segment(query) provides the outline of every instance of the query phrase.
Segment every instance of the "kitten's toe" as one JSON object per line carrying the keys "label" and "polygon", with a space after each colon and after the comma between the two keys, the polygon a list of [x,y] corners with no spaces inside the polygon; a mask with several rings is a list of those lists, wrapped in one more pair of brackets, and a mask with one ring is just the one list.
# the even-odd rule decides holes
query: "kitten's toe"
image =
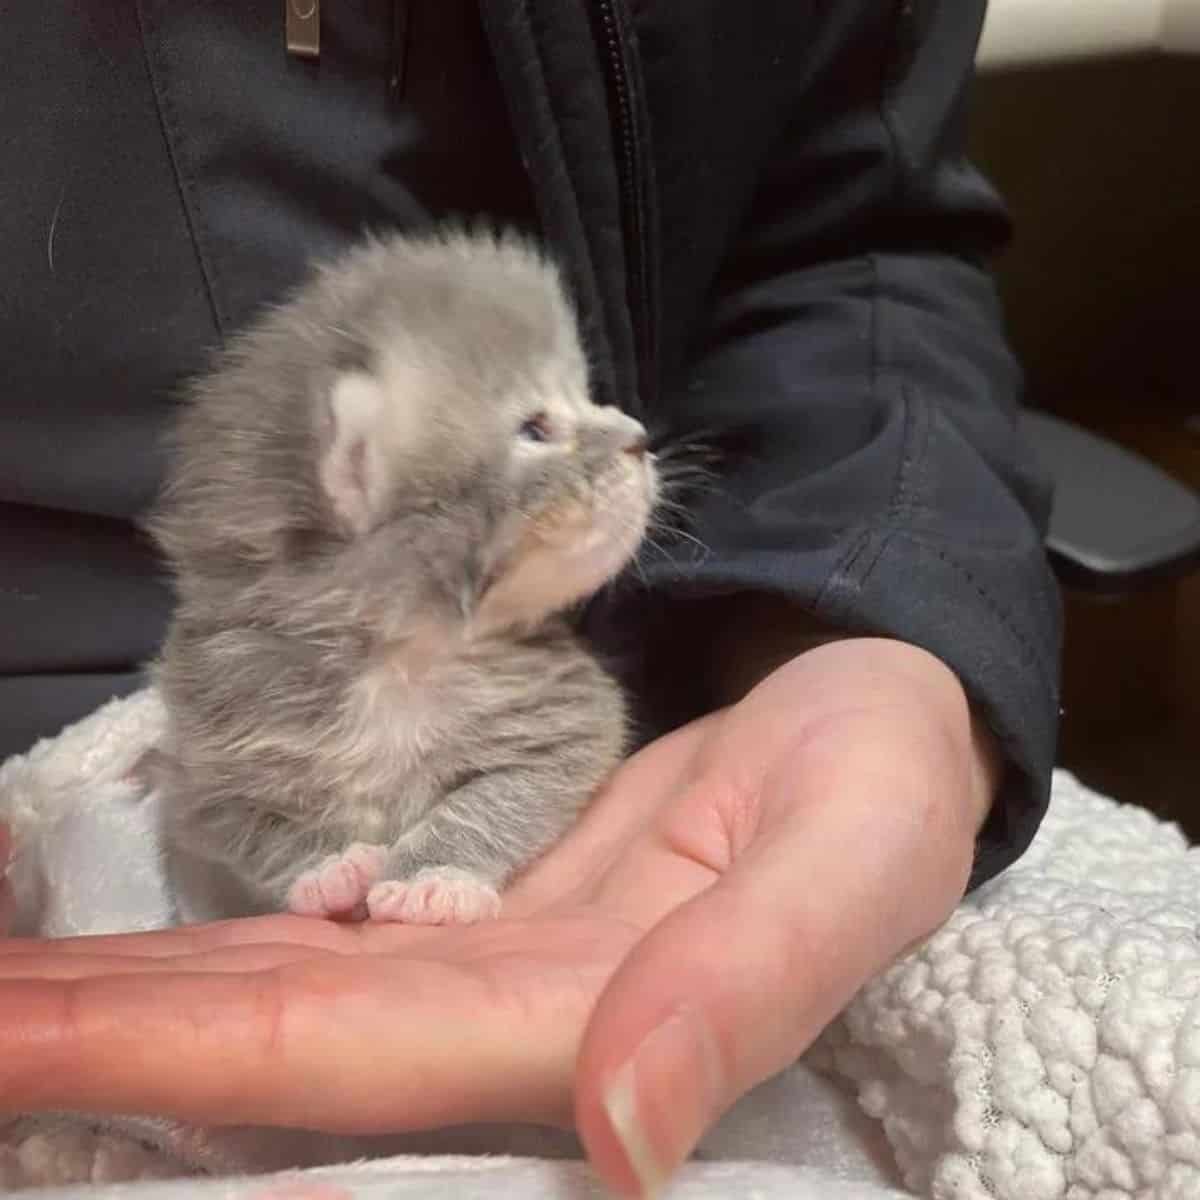
{"label": "kitten's toe", "polygon": [[302,873],[291,885],[286,897],[286,910],[294,915],[315,917],[328,915],[322,899],[316,869]]}
{"label": "kitten's toe", "polygon": [[355,842],[341,854],[326,859],[315,869],[302,873],[292,885],[287,898],[288,910],[297,915],[323,917],[350,913],[363,903],[382,871],[386,856],[385,847]]}
{"label": "kitten's toe", "polygon": [[366,898],[370,917],[375,920],[429,925],[470,924],[498,917],[501,906],[499,894],[492,886],[465,871],[448,868],[431,868],[420,872],[410,880],[385,880],[372,886]]}

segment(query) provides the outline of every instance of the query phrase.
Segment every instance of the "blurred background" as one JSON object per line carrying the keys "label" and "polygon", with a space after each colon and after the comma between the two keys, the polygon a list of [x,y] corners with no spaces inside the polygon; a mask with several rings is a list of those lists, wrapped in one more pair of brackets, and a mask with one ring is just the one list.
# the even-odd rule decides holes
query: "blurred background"
{"label": "blurred background", "polygon": [[[973,155],[1005,195],[1016,223],[1016,243],[998,265],[1012,336],[1026,367],[1030,403],[1135,450],[1190,487],[1200,490],[1200,398],[1195,357],[1200,345],[1200,0],[991,0],[973,107]],[[1187,573],[1104,596],[1083,588],[1068,588],[1061,762],[1097,788],[1176,820],[1200,841],[1200,572]]]}

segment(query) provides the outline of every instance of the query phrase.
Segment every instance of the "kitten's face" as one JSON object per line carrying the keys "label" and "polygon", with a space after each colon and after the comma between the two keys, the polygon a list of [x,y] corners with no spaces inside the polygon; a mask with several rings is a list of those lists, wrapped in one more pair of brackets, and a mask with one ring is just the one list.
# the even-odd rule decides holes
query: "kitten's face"
{"label": "kitten's face", "polygon": [[[481,629],[531,624],[595,592],[627,564],[642,540],[657,495],[656,473],[641,424],[616,409],[594,405],[588,397],[584,359],[573,332],[555,328],[556,345],[529,336],[528,328],[483,329],[482,337],[444,347],[399,334],[382,337],[369,367],[340,374],[332,383],[321,478],[343,531],[401,571],[428,569],[447,579],[462,571],[481,584],[472,620]],[[418,523],[427,528],[431,513],[441,520],[446,535],[420,547],[428,562],[412,562],[418,544],[409,534]],[[371,572],[386,587],[384,572]]]}
{"label": "kitten's face", "polygon": [[485,624],[537,619],[594,592],[623,568],[640,545],[656,498],[657,477],[642,425],[617,410],[591,404],[580,379],[514,394],[497,414],[497,442],[506,448],[496,459],[510,507],[509,515],[498,523],[492,549],[496,561],[480,615]]}
{"label": "kitten's face", "polygon": [[574,311],[558,271],[534,247],[516,237],[443,232],[366,242],[318,273],[288,302],[263,314],[196,385],[178,415],[168,486],[150,524],[175,573],[180,596],[210,612],[215,606],[310,631],[341,625],[397,640],[418,617],[460,619],[485,628],[534,622],[593,593],[628,561],[642,537],[656,494],[656,474],[637,421],[589,401],[587,367]]}

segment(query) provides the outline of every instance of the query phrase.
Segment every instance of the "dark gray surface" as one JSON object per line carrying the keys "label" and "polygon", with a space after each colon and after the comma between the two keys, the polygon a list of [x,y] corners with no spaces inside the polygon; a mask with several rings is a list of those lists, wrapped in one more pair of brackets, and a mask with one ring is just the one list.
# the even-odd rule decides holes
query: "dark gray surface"
{"label": "dark gray surface", "polygon": [[141,673],[130,672],[109,672],[0,676],[0,763],[11,754],[24,753],[40,738],[52,736],[66,726],[81,719],[112,698],[130,693],[146,682]]}
{"label": "dark gray surface", "polygon": [[1096,590],[1121,590],[1195,567],[1200,560],[1200,496],[1140,456],[1111,441],[1045,412],[1027,412],[1022,419],[1024,432],[1054,477],[1056,490],[1047,544],[1066,582]]}

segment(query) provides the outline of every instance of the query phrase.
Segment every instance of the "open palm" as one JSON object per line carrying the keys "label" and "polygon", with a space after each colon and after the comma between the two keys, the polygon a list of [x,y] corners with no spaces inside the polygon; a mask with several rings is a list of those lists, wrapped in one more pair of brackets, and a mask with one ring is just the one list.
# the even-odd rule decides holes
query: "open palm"
{"label": "open palm", "polygon": [[941,664],[911,647],[863,638],[812,650],[774,673],[738,704],[656,742],[624,765],[571,834],[511,888],[501,920],[469,927],[421,928],[271,916],[151,934],[42,942],[11,940],[0,946],[0,1096],[5,1108],[156,1112],[209,1124],[246,1122],[377,1133],[478,1121],[575,1122],[602,1174],[628,1191],[678,1162],[723,1107],[799,1053],[871,973],[945,917],[961,893],[983,804],[966,705],[956,680]]}

